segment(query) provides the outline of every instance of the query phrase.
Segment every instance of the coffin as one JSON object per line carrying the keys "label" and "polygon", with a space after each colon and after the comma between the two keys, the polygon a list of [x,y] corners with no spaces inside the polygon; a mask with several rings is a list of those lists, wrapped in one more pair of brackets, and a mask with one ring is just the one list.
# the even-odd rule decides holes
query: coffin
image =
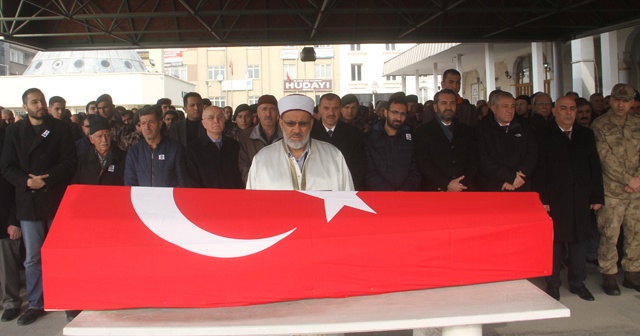
{"label": "coffin", "polygon": [[94,310],[154,307],[213,307],[246,305],[311,298],[343,297],[510,280],[550,275],[552,268],[552,222],[535,193],[323,192],[272,191],[86,186],[75,185],[68,188],[42,249],[45,308],[51,310],[83,309]]}

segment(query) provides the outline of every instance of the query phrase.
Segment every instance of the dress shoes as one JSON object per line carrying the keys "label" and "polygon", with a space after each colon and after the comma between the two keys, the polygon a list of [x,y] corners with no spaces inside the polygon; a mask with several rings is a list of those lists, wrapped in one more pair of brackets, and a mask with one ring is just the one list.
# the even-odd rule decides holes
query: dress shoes
{"label": "dress shoes", "polygon": [[548,286],[546,292],[547,294],[556,300],[559,301],[560,299],[559,287],[552,286]]}
{"label": "dress shoes", "polygon": [[582,285],[581,287],[571,288],[570,287],[570,292],[577,295],[582,299],[588,301],[594,301],[595,299],[591,292],[585,287],[587,286]]}
{"label": "dress shoes", "polygon": [[640,272],[625,272],[625,276],[622,285],[627,288],[634,289],[640,292]]}
{"label": "dress shoes", "polygon": [[42,309],[30,308],[18,318],[17,323],[18,325],[23,326],[28,325],[33,323],[39,318],[45,314],[45,311]]}
{"label": "dress shoes", "polygon": [[20,308],[6,308],[8,309],[4,309],[4,311],[2,315],[0,320],[3,322],[7,322],[12,320],[18,317],[20,313]]}
{"label": "dress shoes", "polygon": [[602,274],[603,279],[602,288],[605,294],[612,296],[617,296],[621,295],[621,293],[620,289],[617,284],[617,275],[615,274]]}

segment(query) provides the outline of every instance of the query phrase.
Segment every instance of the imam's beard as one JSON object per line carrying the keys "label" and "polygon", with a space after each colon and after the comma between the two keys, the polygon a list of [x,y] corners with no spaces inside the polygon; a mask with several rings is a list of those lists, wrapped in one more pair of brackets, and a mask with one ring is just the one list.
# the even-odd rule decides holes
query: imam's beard
{"label": "imam's beard", "polygon": [[290,148],[298,150],[304,148],[307,144],[309,140],[310,136],[310,132],[301,140],[293,140],[289,137],[286,135],[284,135],[285,142]]}

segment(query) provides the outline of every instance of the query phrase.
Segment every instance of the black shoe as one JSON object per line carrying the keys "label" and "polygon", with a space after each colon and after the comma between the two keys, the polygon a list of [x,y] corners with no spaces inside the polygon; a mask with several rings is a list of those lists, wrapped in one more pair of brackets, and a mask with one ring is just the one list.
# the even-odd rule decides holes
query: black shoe
{"label": "black shoe", "polygon": [[5,309],[0,320],[3,322],[7,322],[12,320],[19,316],[20,312],[20,308],[7,308],[9,309]]}
{"label": "black shoe", "polygon": [[556,300],[559,301],[560,299],[559,287],[552,286],[548,286],[546,292],[547,294]]}
{"label": "black shoe", "polygon": [[45,311],[42,309],[30,308],[18,318],[17,323],[17,324],[21,326],[28,325],[34,323],[37,319],[45,314]]}
{"label": "black shoe", "polygon": [[582,299],[588,301],[594,301],[595,299],[590,291],[583,284],[583,286],[575,288],[570,288],[570,292],[577,295]]}
{"label": "black shoe", "polygon": [[640,284],[635,284],[629,280],[628,279],[624,279],[623,283],[622,281],[622,286],[626,287],[627,288],[634,289],[639,292],[640,292]]}
{"label": "black shoe", "polygon": [[614,274],[611,275],[607,274],[602,274],[603,279],[602,288],[604,293],[611,296],[620,296],[621,294],[620,289],[617,284],[617,276]]}

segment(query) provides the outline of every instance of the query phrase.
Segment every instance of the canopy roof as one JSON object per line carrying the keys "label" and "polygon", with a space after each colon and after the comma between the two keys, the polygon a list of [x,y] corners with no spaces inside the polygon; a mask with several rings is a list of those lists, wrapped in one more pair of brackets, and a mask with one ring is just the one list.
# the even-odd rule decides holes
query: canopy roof
{"label": "canopy roof", "polygon": [[103,0],[0,0],[0,37],[8,41],[42,50],[127,49],[165,47],[218,47],[231,46],[348,44],[353,43],[499,42],[564,41],[579,37],[634,25],[640,23],[640,0],[592,0],[578,1],[556,0],[308,0]]}

